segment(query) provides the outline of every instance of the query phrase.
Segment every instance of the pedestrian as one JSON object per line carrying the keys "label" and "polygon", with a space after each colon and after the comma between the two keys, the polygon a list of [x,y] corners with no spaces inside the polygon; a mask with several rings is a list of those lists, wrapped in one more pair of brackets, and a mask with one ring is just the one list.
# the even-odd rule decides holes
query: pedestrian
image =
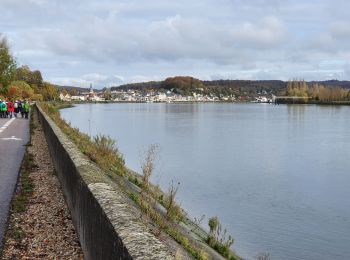
{"label": "pedestrian", "polygon": [[12,118],[14,113],[14,103],[10,100],[7,104],[8,109],[6,110],[8,110],[8,114],[10,118]]}
{"label": "pedestrian", "polygon": [[5,101],[6,100],[4,100],[1,105],[2,117],[5,118],[7,117],[7,105]]}
{"label": "pedestrian", "polygon": [[27,100],[25,100],[24,105],[23,103],[22,108],[25,118],[28,119],[29,109],[29,104]]}
{"label": "pedestrian", "polygon": [[2,109],[2,101],[0,98],[0,118],[4,117],[3,116]]}
{"label": "pedestrian", "polygon": [[18,105],[18,113],[20,113],[23,119],[23,113],[22,102],[23,101],[19,100]]}
{"label": "pedestrian", "polygon": [[16,100],[14,104],[14,107],[15,117],[17,117],[18,111],[18,101]]}

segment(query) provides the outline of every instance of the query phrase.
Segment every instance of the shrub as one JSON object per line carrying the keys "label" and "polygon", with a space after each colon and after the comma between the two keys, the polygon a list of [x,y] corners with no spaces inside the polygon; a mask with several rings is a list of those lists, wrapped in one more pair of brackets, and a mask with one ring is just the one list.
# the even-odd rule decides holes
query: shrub
{"label": "shrub", "polygon": [[234,259],[234,257],[231,253],[230,248],[232,245],[234,241],[234,239],[230,236],[227,237],[227,233],[226,228],[222,234],[222,227],[220,222],[218,218],[217,217],[213,217],[209,219],[208,223],[210,230],[210,234],[208,235],[207,242],[209,246],[210,246],[218,252],[223,256],[228,259]]}

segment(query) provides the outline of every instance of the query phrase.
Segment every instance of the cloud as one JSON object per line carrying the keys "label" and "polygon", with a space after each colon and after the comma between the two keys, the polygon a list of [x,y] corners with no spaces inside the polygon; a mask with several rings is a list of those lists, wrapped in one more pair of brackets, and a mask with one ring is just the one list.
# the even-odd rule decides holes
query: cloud
{"label": "cloud", "polygon": [[[175,61],[183,59],[204,60],[219,64],[226,64],[234,61],[246,59],[247,55],[242,53],[242,49],[249,51],[274,49],[282,46],[287,38],[287,33],[281,21],[275,17],[264,17],[254,23],[250,22],[231,24],[224,23],[219,26],[211,21],[203,18],[187,18],[178,15],[136,26],[125,27],[122,20],[106,20],[94,17],[88,21],[83,18],[75,27],[80,27],[84,29],[72,28],[68,30],[41,31],[40,36],[44,42],[46,49],[58,55],[84,57],[97,62],[109,61],[130,63],[144,61],[153,62],[158,60]],[[82,24],[89,23],[88,27],[83,28]]]}
{"label": "cloud", "polygon": [[255,49],[270,49],[280,47],[283,43],[287,41],[287,32],[282,22],[276,17],[272,16],[268,16],[263,18],[255,24],[250,22],[245,23],[241,25],[236,26],[236,28],[231,32],[232,36],[232,41],[237,42],[243,45],[251,47]]}
{"label": "cloud", "polygon": [[[134,0],[122,0],[118,1],[106,0],[97,1],[91,0],[82,1],[74,0],[1,0],[0,5],[1,9],[0,26],[9,39],[15,55],[21,64],[27,64],[41,70],[47,79],[63,82],[85,84],[90,80],[101,87],[117,83],[151,79],[161,79],[169,76],[186,74],[205,79],[212,77],[239,78],[272,78],[289,79],[295,76],[328,78],[331,70],[338,71],[337,65],[331,63],[326,70],[318,66],[324,60],[343,60],[350,63],[350,46],[347,44],[350,38],[350,19],[347,11],[350,7],[350,2],[343,0],[300,1],[260,0],[245,1],[241,0],[221,0],[185,1],[155,0],[151,3]],[[344,73],[339,76],[344,78],[349,75]],[[113,75],[123,75],[119,79]]]}
{"label": "cloud", "polygon": [[90,74],[86,74],[79,77],[56,77],[49,79],[54,83],[59,85],[72,86],[83,87],[87,87],[91,84],[95,87],[102,87],[100,86],[106,87],[117,86],[122,84],[126,81],[125,80],[122,76],[117,75],[109,76],[101,74],[96,73],[92,73]]}
{"label": "cloud", "polygon": [[330,33],[335,39],[346,40],[350,39],[350,21],[337,21],[330,24]]}

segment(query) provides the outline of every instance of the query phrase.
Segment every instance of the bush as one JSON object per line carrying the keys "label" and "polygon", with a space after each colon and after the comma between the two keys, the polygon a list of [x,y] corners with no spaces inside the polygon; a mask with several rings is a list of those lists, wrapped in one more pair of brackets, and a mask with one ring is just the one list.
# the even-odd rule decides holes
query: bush
{"label": "bush", "polygon": [[222,234],[222,227],[218,217],[213,217],[209,219],[208,223],[210,230],[210,234],[208,235],[207,242],[209,246],[210,246],[218,252],[223,256],[228,259],[234,259],[234,257],[231,253],[230,248],[232,245],[234,241],[234,239],[230,236],[227,237],[227,233],[226,228]]}

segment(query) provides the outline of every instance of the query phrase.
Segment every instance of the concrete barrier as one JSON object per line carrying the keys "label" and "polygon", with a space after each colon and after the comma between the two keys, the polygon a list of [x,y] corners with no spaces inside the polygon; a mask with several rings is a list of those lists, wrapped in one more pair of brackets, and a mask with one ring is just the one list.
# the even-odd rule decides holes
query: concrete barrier
{"label": "concrete barrier", "polygon": [[168,248],[153,236],[139,220],[140,212],[131,202],[121,189],[107,177],[105,173],[93,163],[84,155],[80,151],[43,111],[38,105],[37,107],[38,115],[44,131],[51,155],[56,172],[61,183],[64,195],[72,216],[73,222],[79,237],[85,259],[174,259]]}

